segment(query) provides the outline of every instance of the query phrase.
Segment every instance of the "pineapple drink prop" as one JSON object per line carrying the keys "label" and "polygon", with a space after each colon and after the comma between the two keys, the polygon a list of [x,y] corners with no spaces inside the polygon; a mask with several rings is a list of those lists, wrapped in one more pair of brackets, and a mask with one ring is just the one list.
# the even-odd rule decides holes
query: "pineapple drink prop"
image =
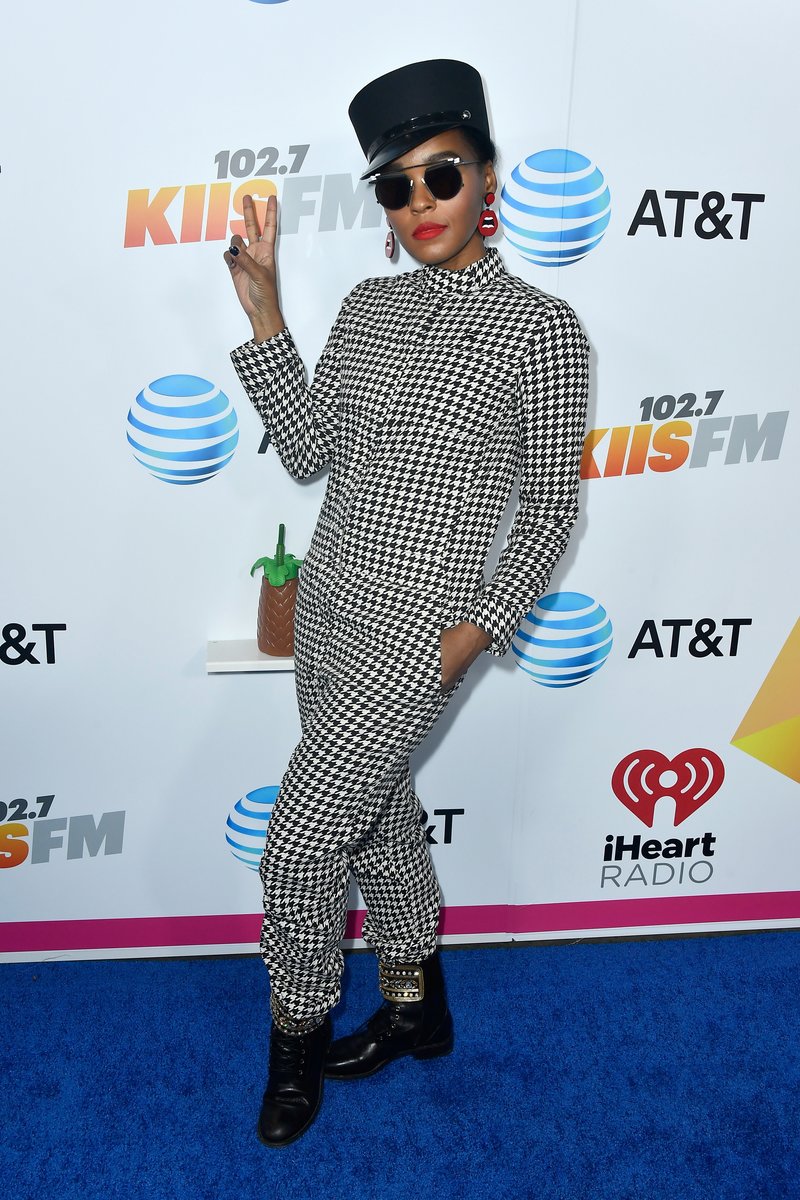
{"label": "pineapple drink prop", "polygon": [[258,560],[251,569],[251,577],[259,567],[263,567],[257,624],[257,648],[263,653],[275,656],[291,657],[293,653],[294,616],[299,567],[303,561],[286,552],[284,544],[285,526],[280,524],[275,558],[265,557]]}

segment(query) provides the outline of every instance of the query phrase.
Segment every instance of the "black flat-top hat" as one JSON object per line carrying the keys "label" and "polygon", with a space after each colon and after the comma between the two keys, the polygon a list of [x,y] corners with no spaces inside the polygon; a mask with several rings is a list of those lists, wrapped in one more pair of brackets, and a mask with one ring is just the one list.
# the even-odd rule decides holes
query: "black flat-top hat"
{"label": "black flat-top hat", "polygon": [[365,179],[395,158],[440,132],[457,127],[470,127],[490,136],[487,112],[481,77],[475,68],[459,60],[435,59],[410,64],[383,75],[369,83],[356,94],[347,111],[369,165],[360,178]]}

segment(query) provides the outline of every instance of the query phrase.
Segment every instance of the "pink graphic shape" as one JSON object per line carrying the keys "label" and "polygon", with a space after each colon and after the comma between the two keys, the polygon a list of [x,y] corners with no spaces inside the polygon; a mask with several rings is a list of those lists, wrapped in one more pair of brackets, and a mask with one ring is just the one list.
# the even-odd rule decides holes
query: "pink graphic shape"
{"label": "pink graphic shape", "polygon": [[[445,935],[527,934],[560,931],[614,930],[692,924],[723,925],[735,923],[800,920],[800,891],[718,894],[514,905],[454,906],[442,908],[439,932]],[[249,953],[257,953],[262,914],[235,914],[203,916],[116,918],[52,921],[0,922],[0,953],[76,950],[180,948],[244,945]],[[365,913],[359,910],[348,912],[347,939],[359,937]]]}
{"label": "pink graphic shape", "polygon": [[[617,799],[649,828],[653,827],[656,806],[661,799],[668,796],[675,801],[675,827],[679,825],[711,799],[722,785],[725,775],[724,763],[716,753],[706,748],[696,747],[682,751],[671,760],[660,752],[650,749],[643,749],[632,752],[619,762],[612,775],[612,788]],[[661,783],[665,772],[672,772],[676,777],[674,782],[667,784]]]}

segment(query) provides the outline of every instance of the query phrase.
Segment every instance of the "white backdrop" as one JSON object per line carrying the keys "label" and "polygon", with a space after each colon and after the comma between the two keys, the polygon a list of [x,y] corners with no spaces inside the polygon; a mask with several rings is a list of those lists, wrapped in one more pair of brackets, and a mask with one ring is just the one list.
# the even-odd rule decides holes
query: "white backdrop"
{"label": "white backdrop", "polygon": [[[450,941],[797,925],[800,915],[796,852],[800,823],[800,636],[795,533],[799,453],[795,404],[797,155],[788,149],[800,93],[794,58],[800,15],[781,3],[603,0],[410,3],[393,15],[365,0],[143,0],[132,6],[47,1],[7,13],[0,76],[6,124],[0,147],[0,240],[4,270],[4,580],[2,602],[3,783],[0,798],[0,950],[7,960],[254,949],[261,891],[240,831],[265,815],[299,732],[292,673],[208,675],[207,640],[254,638],[258,588],[248,567],[273,549],[278,522],[286,522],[288,550],[304,554],[324,491],[325,475],[300,484],[285,474],[231,368],[227,352],[249,336],[222,259],[240,190],[277,188],[284,215],[279,250],[284,312],[311,369],[344,294],[362,277],[412,268],[385,262],[381,213],[358,178],[363,164],[345,109],[366,80],[419,57],[458,57],[474,63],[485,77],[506,192],[500,215],[524,229],[511,240],[557,250],[565,243],[531,236],[570,226],[518,208],[552,159],[533,156],[566,149],[596,165],[611,196],[604,236],[580,261],[552,268],[534,263],[501,234],[495,240],[509,270],[572,303],[592,343],[592,385],[582,517],[545,598],[502,661],[483,656],[414,761],[444,895],[443,934]],[[194,487],[165,483],[138,461],[126,436],[141,390],[161,379],[154,398],[188,387],[178,376],[195,376],[232,401],[239,441],[228,464]],[[190,451],[199,444],[181,435],[157,444]],[[548,686],[583,668],[587,677],[573,686]],[[186,415],[161,422],[179,432],[192,423]],[[511,505],[493,553],[497,557],[514,510]]]}

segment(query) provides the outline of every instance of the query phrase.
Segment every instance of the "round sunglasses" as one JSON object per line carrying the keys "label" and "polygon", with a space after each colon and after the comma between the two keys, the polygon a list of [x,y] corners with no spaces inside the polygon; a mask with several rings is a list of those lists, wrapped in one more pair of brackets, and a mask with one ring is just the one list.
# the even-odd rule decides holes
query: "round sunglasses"
{"label": "round sunglasses", "polygon": [[[431,196],[438,200],[449,200],[455,197],[463,186],[463,178],[459,166],[474,165],[483,160],[464,160],[459,157],[454,158],[426,165],[423,176],[425,185]],[[397,210],[406,206],[410,200],[414,181],[403,171],[382,173],[373,177],[377,202],[387,210]],[[414,164],[411,166],[421,166],[424,164]]]}

